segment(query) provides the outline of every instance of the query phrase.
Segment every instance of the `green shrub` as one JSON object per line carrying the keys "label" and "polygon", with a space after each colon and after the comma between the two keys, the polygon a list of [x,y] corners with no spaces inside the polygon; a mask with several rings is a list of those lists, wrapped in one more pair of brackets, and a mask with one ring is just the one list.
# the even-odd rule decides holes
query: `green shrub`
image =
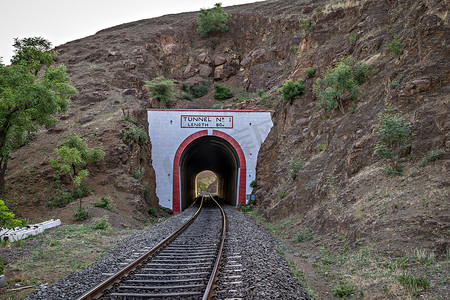
{"label": "green shrub", "polygon": [[[91,194],[92,190],[82,181],[78,187],[69,192],[66,187],[62,185],[57,189],[55,194],[50,197],[46,202],[46,205],[51,208],[60,208],[64,207],[68,204],[76,200],[76,199],[83,198]],[[59,178],[55,182],[60,183]],[[60,176],[55,176],[58,178]]]}
{"label": "green shrub", "polygon": [[395,112],[395,109],[390,106],[387,106],[382,114],[381,112],[378,117],[378,122],[375,128],[374,134],[377,140],[375,147],[375,153],[381,157],[390,160],[390,166],[389,170],[394,174],[401,174],[401,167],[399,163],[401,154],[405,152],[410,141],[411,135],[411,123],[406,121],[406,118]]}
{"label": "green shrub", "polygon": [[132,123],[136,125],[137,123],[137,119],[129,113],[129,111],[127,112],[126,113],[124,109],[122,109],[123,114],[122,116],[122,120],[128,122]]}
{"label": "green shrub", "polygon": [[157,209],[155,207],[151,207],[148,211],[148,212],[151,218],[152,217],[157,217]]}
{"label": "green shrub", "polygon": [[338,285],[333,287],[331,291],[332,291],[332,293],[340,299],[347,299],[347,297],[351,295],[354,291],[354,287],[351,285],[347,283],[342,283]]}
{"label": "green shrub", "polygon": [[182,97],[187,100],[190,100],[202,97],[208,93],[208,89],[207,85],[203,83],[198,83],[200,84],[195,84],[190,86],[186,84],[182,84],[182,90],[186,91],[183,93]]}
{"label": "green shrub", "polygon": [[347,41],[352,44],[357,40],[358,35],[355,33],[353,34],[352,34],[347,37]]}
{"label": "green shrub", "polygon": [[324,144],[321,144],[317,146],[317,150],[318,152],[322,152],[325,151],[327,147],[327,143],[322,143]]}
{"label": "green shrub", "polygon": [[113,207],[110,202],[110,198],[105,196],[103,197],[101,197],[99,202],[94,202],[93,205],[97,207],[103,208],[112,211],[113,209]]}
{"label": "green shrub", "polygon": [[132,170],[132,177],[133,177],[138,180],[142,180],[143,177],[145,173],[145,168],[143,167],[139,167]]}
{"label": "green shrub", "polygon": [[298,52],[299,48],[299,46],[298,45],[294,45],[290,47],[290,50],[294,52]]}
{"label": "green shrub", "polygon": [[92,228],[96,230],[105,230],[109,228],[110,228],[111,225],[110,224],[108,215],[103,215],[102,217],[98,218],[94,218],[92,221]]}
{"label": "green shrub", "polygon": [[305,19],[300,22],[300,28],[303,29],[306,34],[310,32],[309,31],[313,29],[314,25],[314,22],[307,19]]}
{"label": "green shrub", "polygon": [[189,101],[193,99],[192,95],[189,93],[183,93],[182,96],[183,99],[188,100],[189,100]]}
{"label": "green shrub", "polygon": [[146,144],[148,143],[148,136],[146,131],[142,128],[133,124],[131,124],[129,128],[124,131],[122,139],[124,143],[130,146],[135,143],[137,143],[141,148]]}
{"label": "green shrub", "polygon": [[82,182],[78,187],[79,188],[74,189],[71,194],[74,199],[84,198],[85,197],[91,194],[92,190],[90,189],[86,183]]}
{"label": "green shrub", "polygon": [[198,23],[197,31],[201,37],[205,37],[209,35],[221,32],[225,32],[229,30],[228,26],[226,25],[228,21],[231,17],[231,14],[225,13],[220,3],[216,3],[214,8],[208,9],[202,9],[198,12],[197,17],[197,25]]}
{"label": "green shrub", "polygon": [[314,238],[314,234],[307,229],[301,229],[297,235],[296,239],[295,240],[296,243],[302,243],[304,241],[309,241],[313,239]]}
{"label": "green shrub", "polygon": [[241,208],[241,211],[246,214],[248,214],[253,211],[253,208],[251,207],[245,207]]}
{"label": "green shrub", "polygon": [[53,196],[52,196],[46,201],[46,205],[51,208],[56,208],[56,207],[60,208],[64,207],[75,200],[71,193],[69,193],[65,187],[60,187]]}
{"label": "green shrub", "polygon": [[295,83],[293,80],[289,80],[285,82],[279,90],[279,92],[281,96],[284,101],[291,101],[298,98],[303,94],[305,87],[302,80],[298,79]]}
{"label": "green shrub", "polygon": [[387,45],[387,48],[388,50],[393,56],[398,57],[403,53],[405,44],[403,41],[399,40],[397,35],[395,35],[393,41]]}
{"label": "green shrub", "polygon": [[89,214],[87,210],[84,206],[82,206],[76,210],[76,213],[74,219],[76,221],[80,221],[84,220],[88,218]]}
{"label": "green shrub", "polygon": [[403,75],[401,74],[399,74],[389,83],[389,87],[392,89],[394,89],[399,86],[402,81],[403,77]]}
{"label": "green shrub", "polygon": [[289,164],[289,174],[291,178],[295,180],[298,172],[304,165],[304,160],[300,158],[296,160],[292,159]]}
{"label": "green shrub", "polygon": [[328,111],[332,110],[338,107],[344,114],[343,103],[345,99],[356,99],[359,95],[359,86],[366,81],[371,72],[369,65],[360,61],[356,61],[350,56],[341,59],[334,68],[328,69],[324,74],[323,78],[318,78],[313,87],[313,92],[318,96],[319,100],[318,105],[325,110]]}
{"label": "green shrub", "polygon": [[256,180],[254,180],[250,183],[250,187],[254,188],[254,186],[255,188],[257,184]]}
{"label": "green shrub", "polygon": [[222,108],[222,104],[218,103],[216,104],[215,104],[210,108],[215,109],[221,109]]}
{"label": "green shrub", "polygon": [[234,95],[229,88],[225,87],[216,83],[214,85],[214,89],[215,93],[214,94],[214,98],[218,100],[223,100],[228,99],[233,97]]}
{"label": "green shrub", "polygon": [[175,106],[174,87],[174,81],[169,79],[164,78],[163,76],[159,76],[150,81],[145,81],[145,87],[147,87],[152,97],[160,101],[162,108],[169,108]]}
{"label": "green shrub", "polygon": [[316,75],[316,68],[314,67],[309,67],[305,69],[305,72],[308,78],[314,78]]}
{"label": "green shrub", "polygon": [[348,58],[348,64],[352,66],[352,69],[353,77],[357,84],[360,85],[367,81],[368,77],[371,73],[371,70],[368,64],[364,62],[360,61],[355,61],[351,58]]}
{"label": "green shrub", "polygon": [[194,98],[199,98],[205,96],[208,92],[208,88],[205,84],[201,83],[200,84],[192,85],[189,89],[191,93]]}

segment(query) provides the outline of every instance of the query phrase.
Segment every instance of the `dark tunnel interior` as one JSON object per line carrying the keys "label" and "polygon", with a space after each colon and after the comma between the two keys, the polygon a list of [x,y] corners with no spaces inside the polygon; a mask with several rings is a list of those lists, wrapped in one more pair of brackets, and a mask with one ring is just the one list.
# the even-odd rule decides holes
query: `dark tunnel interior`
{"label": "dark tunnel interior", "polygon": [[180,159],[180,183],[181,209],[183,210],[189,207],[196,197],[196,176],[201,172],[205,170],[209,170],[215,173],[218,179],[218,193],[219,197],[224,198],[226,203],[232,205],[236,205],[239,164],[239,159],[235,150],[229,142],[221,138],[213,136],[205,136],[195,140],[188,145],[183,152]]}

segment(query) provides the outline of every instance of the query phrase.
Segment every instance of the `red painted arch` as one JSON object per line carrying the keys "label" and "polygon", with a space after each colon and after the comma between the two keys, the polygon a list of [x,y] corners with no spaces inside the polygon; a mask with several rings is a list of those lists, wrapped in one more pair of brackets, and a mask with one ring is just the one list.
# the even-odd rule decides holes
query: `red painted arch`
{"label": "red painted arch", "polygon": [[[173,213],[179,213],[181,210],[180,187],[179,167],[181,156],[184,151],[189,144],[198,138],[203,137],[208,135],[208,130],[203,130],[192,134],[185,139],[180,145],[177,150],[175,154],[173,166],[173,201],[172,207]],[[239,159],[240,167],[240,177],[238,185],[238,204],[246,204],[246,162],[244,153],[242,149],[235,139],[229,135],[223,132],[217,130],[213,130],[213,136],[219,137],[224,139],[229,142],[236,151],[238,155]]]}
{"label": "red painted arch", "polygon": [[224,139],[230,143],[233,146],[237,153],[239,158],[240,168],[240,173],[238,185],[238,204],[246,204],[246,161],[244,153],[238,142],[232,137],[229,135],[221,131],[215,130],[213,130],[213,136],[216,136]]}
{"label": "red painted arch", "polygon": [[173,168],[173,209],[172,207],[173,213],[177,213],[181,212],[180,189],[179,168],[180,160],[182,154],[186,147],[193,141],[201,137],[209,135],[207,130],[203,130],[192,134],[185,139],[180,145],[177,150],[175,154]]}

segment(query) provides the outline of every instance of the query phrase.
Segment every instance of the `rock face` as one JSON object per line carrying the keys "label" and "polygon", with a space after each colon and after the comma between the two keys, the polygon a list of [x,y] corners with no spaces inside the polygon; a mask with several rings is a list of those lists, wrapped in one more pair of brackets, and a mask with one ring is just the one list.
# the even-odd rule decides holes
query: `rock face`
{"label": "rock face", "polygon": [[[365,0],[340,5],[325,1],[280,1],[275,0],[228,8],[233,17],[228,23],[230,30],[212,39],[201,39],[196,32],[196,13],[179,14],[125,24],[103,30],[94,35],[59,46],[58,63],[66,65],[73,84],[80,93],[72,100],[71,115],[61,120],[67,124],[36,140],[38,144],[53,145],[72,127],[93,142],[102,142],[107,153],[104,161],[93,174],[93,182],[102,178],[104,184],[124,192],[137,193],[143,200],[145,191],[151,194],[151,204],[157,204],[151,161],[151,145],[142,148],[125,145],[122,137],[127,129],[123,120],[128,112],[143,129],[146,125],[145,108],[159,106],[158,100],[150,98],[144,82],[160,75],[175,80],[181,96],[181,83],[190,84],[203,82],[211,87],[214,81],[248,93],[262,90],[277,98],[280,86],[287,80],[304,79],[305,94],[291,102],[273,101],[268,107],[251,100],[237,104],[227,103],[223,107],[272,109],[275,124],[259,155],[256,194],[262,213],[271,220],[281,219],[295,213],[303,213],[308,226],[317,230],[335,230],[357,239],[365,235],[373,237],[382,224],[393,220],[375,220],[369,214],[364,225],[355,215],[355,210],[371,192],[378,192],[392,182],[413,189],[429,184],[436,188],[435,195],[443,203],[446,194],[436,190],[449,185],[443,175],[448,171],[448,149],[450,142],[450,123],[448,117],[449,70],[448,47],[450,34],[446,3],[437,0],[391,1]],[[405,173],[423,180],[420,184],[406,183],[382,177],[383,162],[374,154],[373,147],[376,142],[372,134],[379,113],[383,110],[385,101],[389,102],[411,121],[414,135],[408,154],[403,159]],[[317,78],[347,54],[368,63],[372,71],[368,81],[361,86],[361,94],[357,100],[346,101],[344,105],[345,114],[339,111],[325,112],[316,105],[317,99],[312,91],[315,78],[307,78],[305,68],[316,67]],[[440,170],[423,168],[416,172],[413,166],[435,149],[446,153],[439,162]],[[189,102],[179,99],[175,107],[211,108],[215,101],[210,93],[202,99]],[[387,48],[397,35],[405,45],[402,54],[396,58]],[[124,185],[111,178],[105,180],[102,176],[106,168],[120,169]],[[304,163],[293,180],[289,174],[291,160],[303,159]],[[145,167],[144,180],[137,183],[130,175],[138,167]],[[411,198],[410,208],[415,206],[425,191],[419,189]],[[433,214],[442,223],[446,220],[443,211],[428,211],[426,218]],[[401,73],[403,80],[392,89],[389,83]],[[411,214],[402,217],[405,225],[415,217]],[[436,229],[434,234],[443,233],[431,225],[424,236]],[[28,155],[20,149],[14,157]],[[426,182],[427,175],[434,179],[432,183]],[[408,237],[413,241],[416,236],[411,232]],[[36,149],[37,157],[45,157]],[[14,179],[22,175],[10,173]],[[21,164],[17,157],[12,164]]]}

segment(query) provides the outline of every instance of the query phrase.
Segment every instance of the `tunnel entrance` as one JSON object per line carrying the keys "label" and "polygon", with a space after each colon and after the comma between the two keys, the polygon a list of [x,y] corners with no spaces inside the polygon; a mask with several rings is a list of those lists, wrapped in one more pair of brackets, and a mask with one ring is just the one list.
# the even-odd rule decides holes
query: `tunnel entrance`
{"label": "tunnel entrance", "polygon": [[218,182],[217,193],[231,205],[245,204],[250,200],[253,189],[252,182],[256,180],[256,169],[258,153],[262,144],[268,135],[273,125],[270,112],[266,111],[243,110],[173,109],[148,109],[148,127],[151,146],[152,167],[155,173],[156,189],[155,191],[159,205],[178,213],[190,205],[196,195],[196,177],[201,171],[209,170],[216,174]]}
{"label": "tunnel entrance", "polygon": [[207,170],[199,173],[196,177],[196,184],[195,182],[197,196],[201,195],[210,194],[217,194],[218,192],[218,179],[215,173],[209,170]]}
{"label": "tunnel entrance", "polygon": [[240,162],[238,154],[232,145],[225,139],[215,136],[204,136],[194,140],[186,147],[181,155],[179,162],[180,194],[181,210],[185,209],[191,205],[197,195],[196,182],[197,184],[197,175],[206,170],[208,170],[216,175],[217,179],[217,194],[226,201],[229,205],[236,205],[238,200],[237,197]]}

